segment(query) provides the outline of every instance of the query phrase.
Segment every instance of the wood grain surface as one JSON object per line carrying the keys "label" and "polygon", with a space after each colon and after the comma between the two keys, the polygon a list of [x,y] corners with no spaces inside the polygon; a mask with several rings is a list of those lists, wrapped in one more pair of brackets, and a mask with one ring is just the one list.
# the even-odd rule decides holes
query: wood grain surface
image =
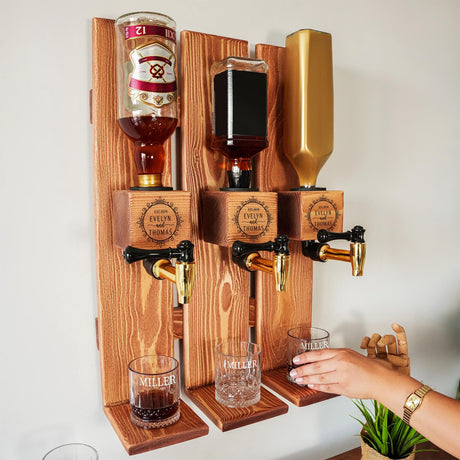
{"label": "wood grain surface", "polygon": [[[256,341],[261,347],[263,351],[261,355],[262,369],[267,370],[274,369],[285,364],[286,344],[286,333],[292,327],[311,324],[312,292],[312,261],[302,255],[300,242],[291,241],[289,246],[291,255],[291,268],[287,292],[277,293],[274,289],[272,277],[265,273],[256,272],[256,324],[255,333]],[[265,60],[268,64],[269,69],[268,78],[268,119],[269,147],[256,156],[256,179],[257,185],[261,191],[284,191],[300,185],[297,174],[284,153],[283,142],[283,121],[284,59],[285,52],[284,48],[267,45],[256,45],[256,57]],[[273,255],[263,254],[268,258]]]}
{"label": "wood grain surface", "polygon": [[289,407],[279,399],[261,386],[261,398],[258,403],[248,407],[242,408],[229,408],[218,403],[215,398],[215,385],[207,385],[192,390],[188,390],[187,394],[194,402],[213,422],[217,427],[223,431],[227,431],[254,423],[287,413]]}
{"label": "wood grain surface", "polygon": [[343,191],[337,191],[328,190],[324,191],[313,191],[309,192],[301,191],[278,192],[279,208],[279,224],[280,232],[285,233],[289,238],[300,241],[311,240],[316,240],[317,232],[321,229],[325,229],[332,232],[343,232]]}
{"label": "wood grain surface", "polygon": [[286,377],[287,373],[287,367],[279,367],[281,368],[263,372],[262,379],[263,384],[270,388],[278,394],[297,406],[301,407],[329,399],[337,397],[337,395],[317,391],[306,387],[302,387],[288,381]]}
{"label": "wood grain surface", "polygon": [[105,413],[112,425],[129,455],[133,455],[189,440],[208,434],[209,429],[199,416],[197,416],[185,402],[181,400],[180,407],[181,414],[178,422],[163,428],[151,429],[144,429],[133,425],[130,419],[130,408],[129,404],[121,404],[104,408]]}
{"label": "wood grain surface", "polygon": [[[104,405],[116,404],[128,400],[128,362],[135,357],[153,353],[173,355],[172,311],[173,301],[173,286],[170,282],[156,280],[147,274],[140,263],[129,265],[124,262],[120,248],[115,246],[113,238],[113,191],[126,190],[134,183],[135,177],[131,159],[131,143],[118,126],[116,78],[116,56],[114,20],[95,18],[93,22],[93,54],[92,109],[94,164],[94,184],[97,282],[98,298],[98,327],[103,401]],[[170,183],[170,159],[164,181]]]}
{"label": "wood grain surface", "polygon": [[[202,194],[203,220],[203,236],[205,241],[225,247],[231,247],[234,241],[238,240],[253,243],[262,243],[273,239],[278,235],[277,194],[269,192],[233,192],[209,191]],[[245,219],[246,210],[251,208],[251,202],[257,201],[256,206],[261,215],[257,224],[265,231],[255,232],[245,232]]]}
{"label": "wood grain surface", "polygon": [[229,56],[248,56],[248,42],[189,31],[181,31],[181,65],[180,69],[181,105],[182,188],[192,193],[191,223],[192,227],[192,241],[195,245],[196,271],[194,291],[189,304],[184,306],[183,344],[184,348],[184,372],[186,389],[191,389],[212,383],[214,379],[214,348],[217,343],[230,339],[248,340],[249,308],[249,272],[243,270],[231,261],[230,249],[203,241],[203,213],[208,211],[202,208],[201,198],[204,191],[216,190],[225,185],[226,176],[224,163],[222,155],[210,149],[212,126],[211,120],[212,104],[210,68],[213,62],[221,60]]}
{"label": "wood grain surface", "polygon": [[[177,246],[183,240],[190,240],[191,236],[190,221],[190,204],[191,198],[189,192],[177,191],[162,192],[158,191],[142,191],[121,190],[113,192],[114,212],[114,243],[121,248],[132,246],[147,249],[160,249]],[[165,220],[154,220],[159,217]],[[155,232],[159,232],[157,237]]]}

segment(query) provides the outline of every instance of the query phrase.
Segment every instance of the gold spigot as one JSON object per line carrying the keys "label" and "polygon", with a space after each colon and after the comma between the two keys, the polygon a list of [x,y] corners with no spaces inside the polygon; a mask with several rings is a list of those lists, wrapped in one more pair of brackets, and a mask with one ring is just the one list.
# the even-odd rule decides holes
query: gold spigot
{"label": "gold spigot", "polygon": [[[195,264],[193,256],[193,245],[188,239],[180,242],[177,248],[169,248],[161,250],[147,250],[136,248],[129,246],[123,251],[123,257],[128,264],[137,261],[142,260],[146,271],[157,279],[166,279],[176,284],[178,298],[178,302],[182,304],[189,303],[193,289],[195,270]],[[173,266],[170,259],[176,258],[176,264]]]}
{"label": "gold spigot", "polygon": [[287,36],[286,41],[286,54],[284,96],[284,152],[298,173],[301,189],[308,190],[316,189],[316,182],[318,173],[333,151],[333,84],[332,43],[331,34],[314,30],[304,29]]}
{"label": "gold spigot", "polygon": [[[290,255],[288,246],[289,240],[284,234],[276,238],[274,242],[270,241],[266,243],[247,243],[239,241],[235,241],[232,246],[232,260],[242,268],[248,271],[254,271],[259,270],[273,275],[275,282],[276,291],[281,292],[286,291],[290,268]],[[258,251],[269,251],[275,253],[273,260],[266,259],[261,257]]]}
{"label": "gold spigot", "polygon": [[[184,304],[189,303],[194,284],[195,266],[195,262],[176,262],[174,267],[169,260],[165,259],[157,260],[150,269],[146,267],[148,272],[151,270],[151,274],[158,279],[167,279],[176,284],[177,294],[179,303]],[[147,265],[146,261],[143,266]]]}
{"label": "gold spigot", "polygon": [[[314,240],[306,241],[302,241],[302,251],[304,255],[316,261],[326,262],[328,260],[335,260],[348,262],[351,264],[353,276],[362,276],[366,254],[366,244],[364,240],[364,235],[365,229],[360,226],[355,226],[351,231],[340,233],[335,233],[324,230],[320,230],[317,235],[318,243]],[[350,241],[350,250],[331,248],[326,242],[340,239]]]}

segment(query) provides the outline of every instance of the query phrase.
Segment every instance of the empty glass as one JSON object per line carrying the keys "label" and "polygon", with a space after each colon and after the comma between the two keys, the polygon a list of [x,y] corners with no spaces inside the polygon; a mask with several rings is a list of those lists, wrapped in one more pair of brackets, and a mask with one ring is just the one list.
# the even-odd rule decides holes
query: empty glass
{"label": "empty glass", "polygon": [[43,460],[98,460],[98,454],[96,450],[92,447],[88,445],[80,443],[72,443],[64,445],[55,448],[48,452],[43,458]]}
{"label": "empty glass", "polygon": [[224,342],[216,346],[215,351],[216,364],[215,377],[215,395],[216,401],[225,406],[230,407],[246,407],[257,403],[260,399],[261,369],[260,371],[260,346],[256,344],[244,341],[232,341],[228,342]]}

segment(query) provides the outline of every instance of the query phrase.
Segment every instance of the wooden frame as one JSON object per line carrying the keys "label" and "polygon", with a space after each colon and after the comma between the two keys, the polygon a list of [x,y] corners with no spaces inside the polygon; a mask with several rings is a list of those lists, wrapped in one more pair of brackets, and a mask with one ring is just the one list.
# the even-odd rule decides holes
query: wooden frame
{"label": "wooden frame", "polygon": [[[127,363],[135,357],[151,353],[173,355],[174,339],[183,339],[184,384],[187,394],[220,429],[225,431],[286,413],[289,407],[266,388],[262,388],[260,403],[243,409],[229,409],[216,403],[214,396],[214,347],[221,341],[232,339],[248,340],[250,326],[255,340],[262,348],[263,383],[299,406],[323,400],[329,396],[293,385],[285,379],[285,361],[286,333],[291,327],[311,324],[312,262],[302,255],[300,241],[291,241],[291,274],[287,292],[276,293],[272,275],[260,272],[255,274],[254,295],[250,295],[251,275],[231,261],[231,244],[236,239],[246,239],[231,230],[226,215],[240,192],[218,192],[227,179],[221,156],[210,149],[211,123],[211,64],[228,56],[248,56],[248,42],[189,31],[181,32],[180,62],[181,108],[180,130],[182,161],[182,192],[164,192],[191,199],[190,216],[187,228],[195,248],[196,274],[194,291],[189,304],[173,309],[173,286],[171,282],[155,280],[143,270],[142,264],[126,265],[121,256],[121,246],[138,242],[140,237],[132,229],[136,195],[128,191],[135,175],[130,153],[131,145],[117,125],[116,101],[114,20],[95,18],[93,22],[93,69],[92,114],[94,137],[94,171],[98,304],[97,335],[101,361],[103,409],[129,454],[135,454],[208,434],[208,426],[182,401],[180,422],[160,430],[143,430],[132,425],[129,418]],[[256,157],[255,182],[260,191],[249,194],[261,198],[275,218],[271,229],[256,239],[261,243],[280,234],[275,225],[277,217],[277,193],[298,186],[297,175],[283,153],[282,125],[283,115],[282,101],[284,48],[257,44],[256,56],[268,62],[269,148]],[[221,217],[226,226],[224,230],[208,228],[206,213],[210,208]],[[171,185],[169,154],[162,183]],[[114,219],[122,220],[116,224],[117,232],[113,230]],[[262,252],[262,257],[271,258],[272,254]]]}

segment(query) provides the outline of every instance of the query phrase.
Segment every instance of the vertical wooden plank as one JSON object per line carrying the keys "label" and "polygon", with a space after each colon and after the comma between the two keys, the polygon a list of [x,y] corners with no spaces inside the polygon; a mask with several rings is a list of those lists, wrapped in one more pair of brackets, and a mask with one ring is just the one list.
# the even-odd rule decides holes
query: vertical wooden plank
{"label": "vertical wooden plank", "polygon": [[[312,292],[312,261],[302,255],[300,242],[290,241],[291,269],[287,292],[279,293],[274,292],[273,277],[264,273],[256,272],[256,323],[255,330],[256,342],[261,345],[263,352],[262,356],[262,370],[269,370],[285,365],[286,335],[287,330],[295,326],[311,324]],[[268,133],[269,147],[256,157],[256,183],[261,191],[284,191],[300,185],[297,174],[283,151],[283,112],[284,70],[285,48],[267,45],[256,45],[256,57],[265,60],[268,64]],[[267,258],[274,257],[269,254],[264,254]]]}
{"label": "vertical wooden plank", "polygon": [[249,319],[249,273],[232,263],[230,249],[207,243],[203,240],[202,214],[209,211],[201,208],[201,195],[203,191],[216,190],[225,185],[225,172],[224,159],[222,155],[210,149],[212,129],[212,101],[210,68],[213,62],[221,60],[229,56],[248,56],[248,43],[244,41],[183,30],[181,34],[181,63],[180,67],[181,105],[182,183],[182,189],[192,192],[192,240],[195,245],[196,275],[194,291],[190,303],[184,306],[184,322],[183,326],[184,346],[184,371],[186,388],[191,389],[211,383],[214,379],[214,347],[220,340],[237,339],[247,340]]}
{"label": "vertical wooden plank", "polygon": [[[122,259],[121,250],[113,244],[113,230],[112,193],[116,190],[125,190],[134,184],[135,173],[131,164],[131,144],[118,126],[116,87],[116,54],[114,20],[95,18],[93,22],[93,78],[92,105],[94,164],[94,185],[97,283],[98,299],[98,326],[103,402],[105,406],[115,405],[129,398],[127,364],[132,358],[150,353],[173,354],[172,283],[157,280],[146,274],[140,262],[129,266]],[[164,184],[170,183],[170,160],[168,158]]]}

